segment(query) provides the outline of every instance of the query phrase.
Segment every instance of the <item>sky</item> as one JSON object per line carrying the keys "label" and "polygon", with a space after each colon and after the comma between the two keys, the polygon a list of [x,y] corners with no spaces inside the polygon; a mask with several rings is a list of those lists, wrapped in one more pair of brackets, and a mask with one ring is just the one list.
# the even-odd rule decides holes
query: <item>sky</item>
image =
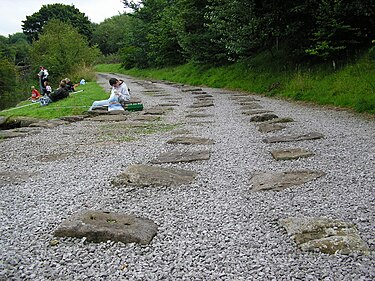
{"label": "sky", "polygon": [[104,19],[123,13],[125,10],[124,5],[121,0],[54,0],[50,1],[46,0],[0,0],[1,7],[0,12],[0,35],[7,37],[11,34],[22,32],[22,21],[26,20],[26,16],[31,16],[33,13],[38,12],[43,5],[59,3],[67,5],[73,5],[88,17],[91,22],[99,23],[104,21]]}

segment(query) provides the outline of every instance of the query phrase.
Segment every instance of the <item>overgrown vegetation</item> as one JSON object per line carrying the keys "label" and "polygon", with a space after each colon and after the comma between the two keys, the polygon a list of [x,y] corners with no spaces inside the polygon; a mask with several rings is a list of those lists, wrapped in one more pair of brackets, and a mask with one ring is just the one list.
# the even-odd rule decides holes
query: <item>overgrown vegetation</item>
{"label": "overgrown vegetation", "polygon": [[211,87],[223,88],[257,93],[269,96],[277,96],[301,101],[312,102],[323,105],[330,105],[352,109],[358,112],[366,112],[375,115],[375,63],[368,53],[364,55],[356,62],[351,63],[333,71],[331,65],[301,66],[291,69],[284,70],[280,67],[273,66],[272,60],[267,59],[263,52],[261,62],[258,57],[246,62],[239,62],[228,66],[206,67],[191,63],[175,67],[147,69],[134,69],[126,70],[122,68],[120,64],[104,65],[97,65],[96,70],[102,72],[114,72],[127,74],[145,78],[149,78],[172,81],[194,85],[205,85]]}
{"label": "overgrown vegetation", "polygon": [[176,65],[187,62],[196,62],[206,65],[220,65],[247,60],[252,58],[258,54],[267,51],[273,54],[282,47],[286,59],[295,63],[313,61],[337,63],[341,60],[346,60],[360,51],[370,47],[375,34],[375,13],[373,0],[343,0],[331,1],[293,0],[281,1],[269,0],[265,1],[245,0],[228,1],[218,0],[153,0],[131,1],[123,0],[124,4],[133,9],[134,13],[130,15],[132,19],[128,28],[128,34],[124,44],[122,61],[124,68],[132,68],[163,67]]}

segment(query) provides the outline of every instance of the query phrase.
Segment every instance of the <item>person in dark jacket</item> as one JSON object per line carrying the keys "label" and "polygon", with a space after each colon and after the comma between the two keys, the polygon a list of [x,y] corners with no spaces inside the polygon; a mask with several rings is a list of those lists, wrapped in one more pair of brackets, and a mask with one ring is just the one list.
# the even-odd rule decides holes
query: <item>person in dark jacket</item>
{"label": "person in dark jacket", "polygon": [[52,89],[51,86],[50,86],[48,81],[45,81],[42,89],[43,92],[42,93],[43,96],[47,95],[48,96],[52,93]]}
{"label": "person in dark jacket", "polygon": [[52,101],[55,102],[59,100],[63,99],[69,96],[69,92],[66,86],[66,82],[65,81],[61,81],[58,89],[52,92],[49,96]]}
{"label": "person in dark jacket", "polygon": [[69,92],[74,92],[76,91],[76,87],[77,87],[81,84],[77,83],[73,83],[69,78],[65,78],[65,79],[61,81],[65,81],[66,85],[67,88]]}
{"label": "person in dark jacket", "polygon": [[48,71],[44,66],[40,66],[40,70],[38,74],[39,80],[39,84],[41,92],[43,93],[43,88],[45,80],[46,81],[48,81],[48,77],[49,75]]}

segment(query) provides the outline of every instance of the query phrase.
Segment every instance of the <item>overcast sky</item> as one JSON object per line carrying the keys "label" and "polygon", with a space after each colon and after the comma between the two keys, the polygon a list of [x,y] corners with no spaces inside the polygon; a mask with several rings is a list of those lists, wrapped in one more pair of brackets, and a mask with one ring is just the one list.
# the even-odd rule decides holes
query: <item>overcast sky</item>
{"label": "overcast sky", "polygon": [[56,0],[52,1],[46,0],[0,0],[1,7],[0,10],[0,34],[7,37],[9,34],[13,34],[17,32],[22,32],[22,21],[26,20],[26,16],[29,16],[36,12],[38,12],[43,5],[58,3],[69,5],[73,5],[72,4],[89,18],[91,22],[99,23],[106,19],[125,11],[124,6],[121,0]]}

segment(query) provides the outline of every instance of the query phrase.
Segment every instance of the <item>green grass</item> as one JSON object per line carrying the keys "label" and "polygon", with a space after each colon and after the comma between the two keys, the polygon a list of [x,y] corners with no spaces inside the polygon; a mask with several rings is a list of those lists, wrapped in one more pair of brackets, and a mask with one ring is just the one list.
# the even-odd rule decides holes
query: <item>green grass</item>
{"label": "green grass", "polygon": [[122,69],[120,64],[106,65],[96,65],[96,71],[121,73],[143,78],[148,78],[172,81],[197,86],[204,86],[244,91],[269,96],[275,96],[293,100],[309,102],[321,105],[327,105],[351,109],[357,112],[363,112],[375,115],[375,61],[367,53],[355,63],[349,63],[337,70],[333,70],[331,64],[310,67],[301,65],[288,65],[281,57],[271,57],[268,53],[263,53],[249,61],[221,67],[207,67],[191,64],[159,69],[134,69],[126,70]]}
{"label": "green grass", "polygon": [[287,80],[287,76],[283,73],[261,72],[259,70],[251,68],[244,64],[237,63],[229,66],[207,68],[191,64],[187,64],[175,67],[159,69],[135,69],[125,70],[121,68],[120,64],[112,65],[99,65],[97,69],[103,72],[110,72],[114,71],[118,73],[127,74],[143,78],[149,78],[172,81],[197,86],[205,86],[217,88],[221,88],[251,92],[263,93],[274,83]]}
{"label": "green grass", "polygon": [[358,112],[366,112],[371,114],[375,114],[375,64],[365,60],[362,60],[354,64],[349,65],[335,72],[324,71],[306,72],[298,72],[293,75],[286,85],[280,95],[297,100],[313,102],[322,105],[331,105],[346,108],[350,108]]}
{"label": "green grass", "polygon": [[94,67],[95,71],[100,72],[108,72],[119,73],[123,73],[123,69],[121,68],[121,64],[99,64]]}
{"label": "green grass", "polygon": [[[160,69],[136,69],[126,70],[122,69],[120,64],[103,64],[95,66],[95,71],[100,72],[121,73],[143,78],[148,78],[172,81],[197,86],[204,86],[237,90],[269,96],[274,96],[317,104],[346,108],[375,115],[375,65],[374,56],[365,55],[359,60],[334,71],[330,65],[322,65],[315,67],[283,65],[283,61],[280,57],[272,57],[268,54],[263,53],[245,63],[240,63],[219,67],[198,66],[191,63],[179,66]],[[75,94],[70,97],[43,107],[38,104],[33,104],[29,101],[22,102],[16,106],[31,105],[26,107],[0,111],[0,115],[7,116],[27,116],[46,119],[51,119],[65,116],[82,114],[90,107],[93,101],[105,99],[109,97],[100,86],[94,82],[90,82],[85,85],[78,87],[85,92]]]}
{"label": "green grass", "polygon": [[[82,90],[84,91],[75,94],[71,94],[68,98],[52,103],[47,106],[42,106],[38,103],[31,103],[31,101],[24,101],[20,103],[15,107],[7,110],[0,111],[0,115],[5,116],[26,116],[44,119],[50,119],[57,118],[63,116],[78,115],[82,114],[87,111],[92,104],[94,100],[100,100],[108,98],[108,94],[95,82],[88,82],[87,84],[79,86],[76,91]],[[25,107],[17,108],[25,105],[29,105]]]}

